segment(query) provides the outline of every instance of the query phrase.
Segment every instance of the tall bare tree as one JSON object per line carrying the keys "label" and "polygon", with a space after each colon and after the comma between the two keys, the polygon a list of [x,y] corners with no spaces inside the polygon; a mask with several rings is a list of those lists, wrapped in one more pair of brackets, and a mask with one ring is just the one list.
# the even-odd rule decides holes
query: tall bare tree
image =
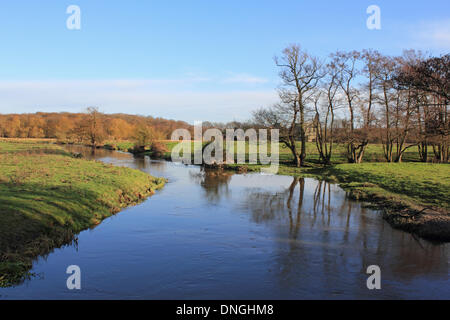
{"label": "tall bare tree", "polygon": [[419,147],[419,152],[423,161],[427,160],[428,151],[426,147],[431,143],[435,156],[435,161],[442,162],[449,162],[450,134],[450,120],[449,116],[450,92],[450,53],[441,57],[436,57],[425,59],[411,59],[404,67],[397,77],[397,81],[401,87],[414,89],[420,97],[420,102],[417,108],[418,123],[423,140]]}
{"label": "tall bare tree", "polygon": [[291,151],[296,167],[301,167],[301,160],[297,145],[297,142],[300,135],[298,122],[299,116],[299,108],[297,99],[287,92],[280,92],[281,102],[269,108],[263,108],[253,113],[253,121],[260,126],[269,129],[278,129],[280,142],[284,144]]}
{"label": "tall bare tree", "polygon": [[335,111],[338,106],[337,92],[339,88],[338,83],[339,72],[337,67],[333,63],[329,63],[325,69],[326,76],[323,78],[322,85],[322,89],[317,91],[314,97],[314,109],[315,113],[314,122],[314,127],[316,134],[316,145],[321,162],[326,165],[330,164],[333,150],[334,143]]}
{"label": "tall bare tree", "polygon": [[296,163],[297,167],[303,166],[306,158],[306,118],[305,120],[306,107],[311,96],[318,85],[319,81],[322,77],[321,68],[321,64],[317,58],[302,50],[300,46],[294,44],[284,49],[281,56],[274,58],[276,64],[280,69],[279,75],[283,82],[283,95],[289,97],[290,101],[293,96],[296,101],[296,107],[299,111],[292,115],[298,117],[298,123],[300,135],[301,149],[299,155],[299,159]]}
{"label": "tall bare tree", "polygon": [[361,92],[358,89],[355,84],[358,76],[361,75],[361,70],[358,69],[358,63],[361,58],[361,53],[356,51],[349,52],[337,52],[332,55],[332,63],[338,68],[339,72],[338,82],[346,101],[350,118],[347,129],[345,127],[346,133],[345,142],[347,146],[347,158],[350,163],[359,163],[362,159],[367,142],[365,138],[358,129],[357,121],[358,105],[361,100],[360,97]]}
{"label": "tall bare tree", "polygon": [[406,150],[418,144],[417,140],[411,143],[411,133],[414,129],[413,124],[413,116],[415,112],[415,107],[416,97],[410,87],[404,90],[398,87],[396,83],[396,76],[403,63],[404,59],[401,57],[394,58],[390,57],[380,56],[378,60],[378,64],[376,77],[377,87],[380,92],[379,97],[381,108],[380,112],[381,118],[380,128],[381,130],[381,140],[385,157],[388,162],[402,162],[403,156]]}

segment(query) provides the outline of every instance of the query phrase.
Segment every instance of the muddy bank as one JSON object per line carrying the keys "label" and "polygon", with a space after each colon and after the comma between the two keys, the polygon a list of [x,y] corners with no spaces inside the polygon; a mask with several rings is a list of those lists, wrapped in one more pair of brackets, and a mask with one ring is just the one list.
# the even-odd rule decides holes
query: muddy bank
{"label": "muddy bank", "polygon": [[[340,186],[349,192],[349,196],[353,199],[368,202],[370,207],[383,210],[383,218],[394,228],[415,234],[427,240],[443,242],[450,242],[450,213],[442,208],[430,207],[426,207],[410,202],[399,199],[394,195],[390,196],[373,191],[374,186],[369,184],[358,186],[352,186],[344,183]],[[368,191],[363,189],[368,187]]]}

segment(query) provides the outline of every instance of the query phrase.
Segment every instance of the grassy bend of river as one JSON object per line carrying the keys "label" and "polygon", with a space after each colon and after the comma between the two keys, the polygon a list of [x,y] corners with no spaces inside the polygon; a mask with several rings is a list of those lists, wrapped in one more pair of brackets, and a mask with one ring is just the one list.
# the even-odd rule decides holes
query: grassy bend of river
{"label": "grassy bend of river", "polygon": [[[267,176],[258,174],[236,175],[229,173],[202,170],[198,167],[154,160],[125,153],[72,146],[87,158],[141,170],[154,176],[168,178],[168,184],[151,199],[107,219],[96,228],[80,233],[75,244],[58,249],[35,262],[32,271],[37,276],[17,287],[0,289],[0,299],[34,298],[45,299],[303,299],[319,298],[334,299],[361,299],[450,298],[449,260],[450,256],[450,244],[429,242],[393,228],[381,218],[380,212],[366,208],[363,203],[350,200],[345,191],[336,185],[312,179],[286,176]],[[79,265],[82,271],[82,291],[67,291],[65,270],[70,265]],[[382,272],[382,290],[367,290],[367,266],[379,265]]]}

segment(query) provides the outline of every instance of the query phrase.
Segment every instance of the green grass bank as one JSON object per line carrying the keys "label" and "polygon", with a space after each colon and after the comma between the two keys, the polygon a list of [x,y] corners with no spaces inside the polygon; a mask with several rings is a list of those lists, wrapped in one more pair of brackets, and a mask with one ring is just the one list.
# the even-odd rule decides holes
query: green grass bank
{"label": "green grass bank", "polygon": [[149,176],[141,171],[104,164],[100,162],[77,159],[56,145],[32,141],[0,141],[0,286],[9,286],[19,284],[30,275],[29,271],[35,258],[49,253],[55,248],[71,243],[75,235],[83,230],[94,227],[104,219],[118,212],[127,206],[139,203],[164,185],[166,180]]}

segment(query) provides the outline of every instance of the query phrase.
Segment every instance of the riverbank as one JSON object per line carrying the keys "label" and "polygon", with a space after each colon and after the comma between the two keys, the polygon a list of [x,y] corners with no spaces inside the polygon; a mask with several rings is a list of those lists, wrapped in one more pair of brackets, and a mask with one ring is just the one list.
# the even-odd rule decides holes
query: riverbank
{"label": "riverbank", "polygon": [[[310,177],[337,183],[348,192],[350,197],[369,203],[374,208],[382,210],[384,219],[388,221],[393,227],[416,234],[428,240],[450,242],[450,188],[450,164],[417,163],[412,150],[403,163],[383,163],[382,146],[370,145],[363,164],[346,164],[340,153],[336,152],[331,166],[323,166],[318,163],[314,151],[313,145],[309,144],[308,148],[312,155],[308,157],[306,166],[302,168],[297,168],[291,165],[289,152],[285,148],[280,148],[280,162],[279,175]],[[223,165],[222,169],[229,170],[239,173],[254,172],[260,172],[262,165]],[[108,143],[102,146],[106,149],[129,152],[133,151],[134,143],[127,141]],[[171,161],[171,151],[178,142],[172,141],[162,141],[169,151],[157,158]],[[143,154],[155,157],[150,150]],[[248,144],[246,148],[248,153]]]}
{"label": "riverbank", "polygon": [[77,159],[54,144],[30,141],[0,141],[0,286],[9,286],[18,284],[28,277],[34,259],[39,256],[48,254],[55,248],[71,243],[79,232],[96,226],[104,219],[131,205],[141,202],[165,184],[164,179],[154,178],[141,171],[104,164],[100,162]]}
{"label": "riverbank", "polygon": [[[305,168],[298,168],[285,164],[281,164],[278,174],[302,177],[311,177],[337,183],[348,192],[350,197],[356,200],[368,202],[370,207],[383,211],[383,217],[395,228],[416,234],[422,238],[434,241],[450,242],[450,164],[414,163],[374,163],[352,164],[337,164],[330,166],[322,166],[309,162]],[[224,165],[224,170],[233,170],[239,172],[259,172],[262,166],[258,165],[245,166],[241,165]]]}
{"label": "riverbank", "polygon": [[[415,152],[409,150],[404,163],[389,163],[383,162],[382,146],[370,145],[365,157],[365,163],[359,164],[346,164],[341,152],[336,151],[330,166],[320,165],[312,144],[308,144],[310,156],[306,166],[302,168],[297,168],[292,165],[289,152],[281,147],[280,154],[280,165],[278,174],[283,175],[307,177],[330,181],[337,183],[348,192],[351,198],[367,202],[374,208],[382,210],[384,218],[395,228],[410,232],[428,240],[450,242],[450,164],[419,163]],[[257,172],[261,171],[262,165],[225,165],[219,167],[224,170],[230,170],[238,173]],[[168,150],[172,149],[178,142],[166,141],[165,143]],[[168,152],[158,158],[170,160],[172,154]],[[248,144],[245,149],[248,153]],[[152,156],[151,152],[145,153]]]}
{"label": "riverbank", "polygon": [[352,198],[368,201],[375,206],[383,209],[383,216],[393,227],[414,233],[425,239],[450,242],[450,166],[445,164],[404,163],[402,164],[364,164],[359,166],[345,165],[339,165],[333,169],[343,188],[349,190]]}

